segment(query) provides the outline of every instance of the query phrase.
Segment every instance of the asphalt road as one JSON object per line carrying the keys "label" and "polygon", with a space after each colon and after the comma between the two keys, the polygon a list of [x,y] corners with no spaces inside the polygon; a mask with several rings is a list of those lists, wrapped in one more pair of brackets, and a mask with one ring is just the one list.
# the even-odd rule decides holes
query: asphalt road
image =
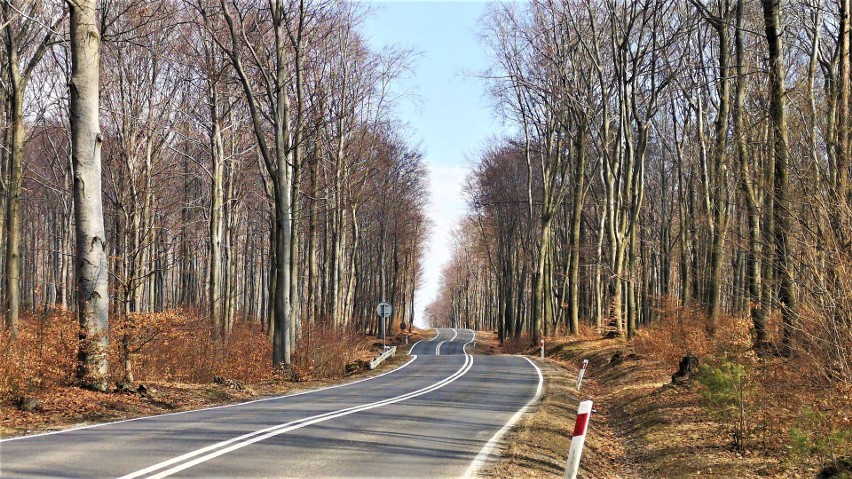
{"label": "asphalt road", "polygon": [[0,441],[0,478],[60,477],[65,478],[107,478],[212,477],[236,478],[307,477],[461,477],[475,475],[477,469],[488,460],[501,435],[541,391],[541,373],[527,358],[509,356],[473,356],[465,353],[475,336],[471,330],[440,329],[432,341],[422,341],[413,346],[411,360],[405,365],[380,376],[330,388],[228,406],[144,418]]}

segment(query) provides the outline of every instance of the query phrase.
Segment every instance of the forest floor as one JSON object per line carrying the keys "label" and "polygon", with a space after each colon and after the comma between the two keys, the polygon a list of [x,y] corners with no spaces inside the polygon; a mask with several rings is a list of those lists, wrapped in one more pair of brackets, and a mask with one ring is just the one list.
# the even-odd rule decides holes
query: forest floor
{"label": "forest floor", "polygon": [[264,397],[281,395],[338,384],[376,375],[399,366],[408,360],[406,353],[410,345],[425,337],[430,337],[431,330],[415,330],[411,334],[407,346],[402,335],[388,339],[387,345],[398,345],[400,352],[394,357],[388,359],[375,370],[369,370],[366,363],[381,352],[382,342],[370,337],[363,339],[364,344],[356,349],[364,352],[351,366],[352,372],[344,377],[331,379],[319,379],[296,382],[283,378],[268,379],[257,383],[244,383],[224,378],[219,382],[197,383],[154,381],[143,382],[145,392],[124,393],[120,392],[99,393],[72,386],[52,385],[40,391],[37,396],[39,403],[35,410],[28,411],[11,401],[0,401],[0,438],[6,438],[78,427],[94,424],[242,402]]}
{"label": "forest floor", "polygon": [[[675,368],[625,350],[625,341],[617,339],[556,340],[546,346],[546,360],[538,359],[538,349],[525,351],[539,364],[547,382],[541,400],[534,412],[526,415],[504,439],[505,448],[501,459],[482,472],[485,477],[518,477],[531,478],[562,477],[579,400],[592,399],[594,403],[581,464],[579,478],[596,479],[621,478],[795,478],[816,477],[817,470],[803,471],[791,469],[778,454],[759,451],[740,453],[733,448],[725,427],[712,419],[702,407],[700,394],[695,385],[675,386],[670,383]],[[580,393],[575,388],[579,365],[586,357],[590,361]],[[620,352],[620,358],[613,360],[613,356]]]}

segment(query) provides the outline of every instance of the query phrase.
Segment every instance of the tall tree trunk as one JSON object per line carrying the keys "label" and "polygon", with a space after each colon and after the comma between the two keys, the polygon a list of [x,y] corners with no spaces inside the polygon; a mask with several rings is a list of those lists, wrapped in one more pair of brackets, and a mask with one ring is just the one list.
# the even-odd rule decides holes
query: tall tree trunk
{"label": "tall tree trunk", "polygon": [[210,119],[212,124],[210,140],[212,167],[211,172],[211,198],[209,231],[210,253],[209,262],[208,293],[209,309],[214,340],[224,339],[224,326],[222,288],[222,249],[223,227],[224,193],[224,150],[221,130],[217,88],[215,83],[211,80],[210,89]]}
{"label": "tall tree trunk", "polygon": [[577,334],[579,329],[580,291],[580,264],[582,212],[585,194],[585,164],[586,160],[585,133],[585,128],[581,127],[576,139],[575,150],[576,158],[574,200],[571,216],[570,234],[569,238],[570,242],[570,265],[568,277],[569,284],[568,313],[568,329],[571,334]]}
{"label": "tall tree trunk", "polygon": [[308,257],[308,294],[307,319],[309,323],[315,323],[318,312],[317,302],[318,300],[318,275],[319,271],[318,264],[318,227],[319,205],[318,197],[319,195],[319,189],[317,184],[319,167],[318,160],[313,160],[309,162],[311,191],[310,202],[310,211],[308,240],[309,244]]}
{"label": "tall tree trunk", "polygon": [[746,261],[746,275],[748,284],[749,308],[755,332],[755,345],[763,345],[768,339],[766,327],[766,309],[761,306],[761,253],[762,247],[760,214],[757,193],[754,186],[755,177],[752,173],[752,167],[747,154],[745,134],[743,124],[745,85],[745,74],[744,70],[745,52],[743,41],[743,0],[738,0],[737,4],[735,40],[736,70],[736,84],[734,108],[734,138],[736,142],[738,162],[741,170],[741,180],[745,194],[748,221],[747,222],[749,245]]}
{"label": "tall tree trunk", "polygon": [[[4,148],[0,153],[0,238],[6,238],[6,218],[9,183],[8,173],[9,163],[9,152]],[[6,241],[3,241],[0,245],[0,271],[5,271]],[[0,112],[9,116],[8,108],[7,95],[0,93]],[[4,293],[6,287],[5,282],[0,282],[0,303],[5,310],[6,305]],[[6,129],[0,137],[4,144],[10,144],[10,129]],[[5,79],[5,73],[1,73]],[[5,72],[5,68],[1,71]]]}
{"label": "tall tree trunk", "polygon": [[719,76],[717,85],[718,103],[714,129],[715,142],[713,152],[712,176],[710,180],[712,191],[712,208],[708,213],[712,222],[711,228],[712,242],[710,254],[710,273],[707,286],[707,311],[710,317],[711,334],[715,334],[721,312],[722,265],[724,258],[724,244],[728,226],[728,197],[727,172],[725,161],[727,153],[728,121],[730,90],[728,31],[728,3],[724,2],[724,7],[719,18],[713,20],[719,41]]}
{"label": "tall tree trunk", "polygon": [[278,362],[274,360],[275,366],[289,369],[291,365],[292,339],[291,277],[292,233],[293,215],[292,202],[292,133],[290,129],[290,101],[288,97],[287,80],[288,75],[284,42],[285,34],[284,4],[282,0],[276,0],[273,9],[276,57],[275,119],[276,169],[275,174],[276,194],[276,227],[278,231],[276,249],[277,276],[275,302],[276,340],[275,345],[280,355]]}
{"label": "tall tree trunk", "polygon": [[101,189],[101,151],[102,141],[99,124],[99,59],[100,35],[97,29],[97,0],[69,0],[71,52],[70,105],[70,117],[72,136],[72,158],[74,173],[74,181],[78,315],[80,327],[77,378],[85,387],[104,392],[108,390],[108,312],[109,308],[108,269]]}
{"label": "tall tree trunk", "polygon": [[762,0],[765,28],[769,57],[770,118],[772,123],[773,139],[774,173],[773,190],[774,202],[772,213],[774,220],[774,231],[775,263],[780,280],[779,301],[782,312],[782,353],[790,354],[792,336],[796,323],[796,312],[793,287],[793,276],[789,237],[791,229],[790,206],[787,199],[788,189],[788,166],[789,158],[783,82],[784,76],[782,31],[781,27],[780,0]]}
{"label": "tall tree trunk", "polygon": [[290,262],[290,295],[291,321],[290,340],[292,345],[296,345],[301,333],[301,325],[302,311],[300,297],[300,283],[299,279],[300,261],[299,253],[300,247],[299,225],[301,221],[300,197],[301,187],[300,177],[301,159],[300,147],[295,140],[292,156],[291,188],[291,218],[290,225],[291,229],[290,244],[291,257]]}
{"label": "tall tree trunk", "polygon": [[[849,175],[850,151],[850,113],[852,92],[850,86],[852,82],[852,53],[850,43],[850,36],[852,36],[852,12],[850,12],[850,0],[839,0],[840,12],[839,11],[840,21],[838,35],[838,73],[836,81],[836,124],[834,130],[837,138],[834,143],[835,171],[835,189],[838,202],[852,203],[850,199]],[[766,4],[768,0],[764,0],[764,11],[766,11]]]}
{"label": "tall tree trunk", "polygon": [[[20,206],[23,178],[23,161],[25,134],[25,127],[23,115],[23,87],[17,65],[16,48],[11,47],[6,50],[9,58],[12,81],[11,95],[11,130],[9,190],[7,200],[7,214],[6,277],[6,305],[5,326],[14,340],[18,334],[19,311],[20,305],[21,243],[21,215]],[[12,40],[7,39],[11,44]]]}

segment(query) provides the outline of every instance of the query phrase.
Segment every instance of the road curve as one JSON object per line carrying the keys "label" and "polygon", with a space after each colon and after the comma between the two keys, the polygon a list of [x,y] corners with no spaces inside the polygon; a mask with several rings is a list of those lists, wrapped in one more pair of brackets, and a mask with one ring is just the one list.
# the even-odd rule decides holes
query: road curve
{"label": "road curve", "polygon": [[65,477],[69,478],[250,477],[458,477],[475,474],[502,432],[541,391],[541,372],[526,358],[511,356],[473,356],[466,354],[466,345],[475,339],[471,330],[440,329],[433,340],[421,342],[412,347],[413,358],[403,366],[380,376],[335,387],[221,407],[163,415],[0,441],[0,478]]}

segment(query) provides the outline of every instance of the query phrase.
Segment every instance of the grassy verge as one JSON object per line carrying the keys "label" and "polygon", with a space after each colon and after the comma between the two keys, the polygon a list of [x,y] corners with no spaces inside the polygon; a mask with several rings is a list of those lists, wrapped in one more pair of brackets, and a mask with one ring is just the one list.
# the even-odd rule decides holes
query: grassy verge
{"label": "grassy verge", "polygon": [[[541,399],[534,412],[525,416],[503,439],[504,447],[500,460],[481,471],[481,477],[508,478],[563,478],[570,438],[579,401],[589,398],[588,383],[584,384],[582,395],[575,390],[576,373],[552,360],[536,360],[545,378],[545,387]],[[580,478],[610,479],[636,477],[626,459],[624,444],[610,425],[611,420],[607,411],[595,404],[596,412],[592,415],[581,465]]]}

